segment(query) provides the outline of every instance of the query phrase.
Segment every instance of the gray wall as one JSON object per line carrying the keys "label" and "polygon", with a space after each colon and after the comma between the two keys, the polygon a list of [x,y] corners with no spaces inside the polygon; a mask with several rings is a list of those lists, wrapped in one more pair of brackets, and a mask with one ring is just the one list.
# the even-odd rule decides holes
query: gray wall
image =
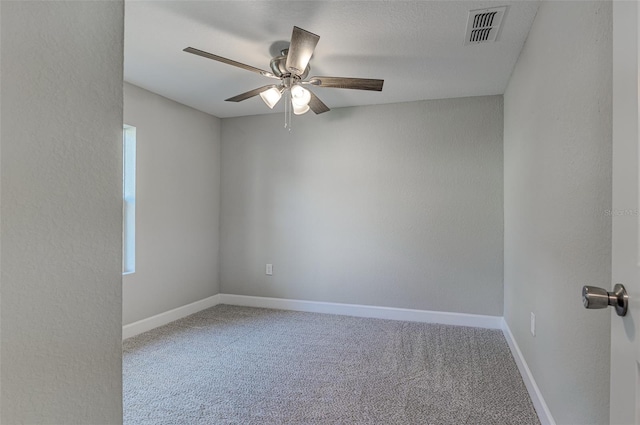
{"label": "gray wall", "polygon": [[123,31],[123,1],[103,2],[1,2],[1,91],[0,234],[2,243],[1,262],[0,399],[2,424],[116,424],[122,422],[121,353],[121,238],[122,227],[121,172]]}
{"label": "gray wall", "polygon": [[[289,134],[283,127],[283,114],[222,119],[221,293],[225,293],[482,314],[501,316],[503,307],[502,96],[492,96],[337,109],[325,115],[294,117],[294,130]],[[265,263],[273,263],[273,276],[265,276]]]}
{"label": "gray wall", "polygon": [[[584,310],[580,297],[582,284],[608,286],[610,282],[611,218],[604,212],[611,207],[611,147],[612,33],[611,2],[543,2],[505,93],[504,159],[505,163],[505,318],[558,424],[608,424],[610,311]],[[534,338],[529,332],[530,312],[536,313],[537,333]]]}
{"label": "gray wall", "polygon": [[124,122],[136,127],[137,144],[136,199],[136,272],[123,276],[123,323],[128,324],[208,297],[219,293],[218,274],[218,263],[220,192],[220,120],[216,118],[130,84],[124,84]]}

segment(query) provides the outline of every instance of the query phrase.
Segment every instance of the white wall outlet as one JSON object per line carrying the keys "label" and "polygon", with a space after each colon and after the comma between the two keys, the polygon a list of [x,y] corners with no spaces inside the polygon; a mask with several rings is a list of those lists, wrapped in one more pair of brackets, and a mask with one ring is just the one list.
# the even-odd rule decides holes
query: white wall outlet
{"label": "white wall outlet", "polygon": [[272,275],[273,272],[273,268],[272,264],[266,264],[266,275]]}
{"label": "white wall outlet", "polygon": [[530,331],[533,337],[534,335],[535,337],[535,315],[532,311],[530,314]]}

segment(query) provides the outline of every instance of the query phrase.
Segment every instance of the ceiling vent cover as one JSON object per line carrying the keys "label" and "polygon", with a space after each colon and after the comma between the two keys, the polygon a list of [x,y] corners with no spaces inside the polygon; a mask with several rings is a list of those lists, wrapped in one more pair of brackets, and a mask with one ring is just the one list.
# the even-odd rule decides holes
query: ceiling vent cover
{"label": "ceiling vent cover", "polygon": [[486,9],[470,10],[468,20],[465,38],[465,45],[493,42],[495,42],[507,8],[507,6],[503,6]]}

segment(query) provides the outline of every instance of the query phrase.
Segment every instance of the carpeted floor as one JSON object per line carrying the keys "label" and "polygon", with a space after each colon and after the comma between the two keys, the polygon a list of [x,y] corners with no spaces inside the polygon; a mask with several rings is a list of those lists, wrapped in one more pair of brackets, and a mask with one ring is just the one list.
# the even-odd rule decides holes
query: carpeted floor
{"label": "carpeted floor", "polygon": [[263,309],[219,305],[165,326],[124,341],[123,369],[124,381],[124,424],[141,424],[364,424],[407,425],[411,424],[460,425],[540,424],[502,332],[496,330]]}

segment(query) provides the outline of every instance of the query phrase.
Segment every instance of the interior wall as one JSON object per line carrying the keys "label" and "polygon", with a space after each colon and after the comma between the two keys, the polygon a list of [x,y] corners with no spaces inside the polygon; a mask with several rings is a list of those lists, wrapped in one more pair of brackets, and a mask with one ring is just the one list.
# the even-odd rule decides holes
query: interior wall
{"label": "interior wall", "polygon": [[219,293],[218,266],[220,191],[220,120],[214,117],[130,84],[124,84],[124,123],[136,127],[136,272],[123,276],[123,324],[128,324],[214,295]]}
{"label": "interior wall", "polygon": [[0,76],[2,121],[0,137],[0,185],[1,285],[0,382],[1,424],[116,424],[122,422],[121,335],[121,249],[122,215],[121,179],[123,27],[123,1],[110,0],[89,2],[63,1],[50,2],[32,1],[1,2],[1,61]]}
{"label": "interior wall", "polygon": [[[612,27],[611,2],[542,2],[505,94],[504,145],[505,177],[504,201],[505,207],[505,318],[557,423],[562,424],[603,424],[609,421],[609,360],[610,310],[584,310],[581,300],[581,287],[585,284],[608,287],[611,275],[611,218],[606,212],[611,209],[612,133]],[[530,334],[530,312],[536,314],[536,336]]]}
{"label": "interior wall", "polygon": [[[502,96],[489,96],[336,109],[322,115],[295,116],[291,134],[283,128],[283,114],[222,119],[221,293],[482,314],[501,316],[503,307]],[[266,263],[273,264],[273,276],[265,275]]]}
{"label": "interior wall", "polygon": [[[2,352],[1,348],[2,344],[2,299],[1,294],[2,290],[2,273],[1,234],[2,212],[2,198],[0,195],[0,365],[2,364]],[[0,182],[1,182],[2,168],[1,152],[2,138],[2,62],[2,32],[0,29]],[[2,390],[1,367],[0,368],[0,422],[2,417]],[[2,7],[0,3],[0,26],[2,21]],[[0,184],[0,192],[1,190],[1,183]]]}

